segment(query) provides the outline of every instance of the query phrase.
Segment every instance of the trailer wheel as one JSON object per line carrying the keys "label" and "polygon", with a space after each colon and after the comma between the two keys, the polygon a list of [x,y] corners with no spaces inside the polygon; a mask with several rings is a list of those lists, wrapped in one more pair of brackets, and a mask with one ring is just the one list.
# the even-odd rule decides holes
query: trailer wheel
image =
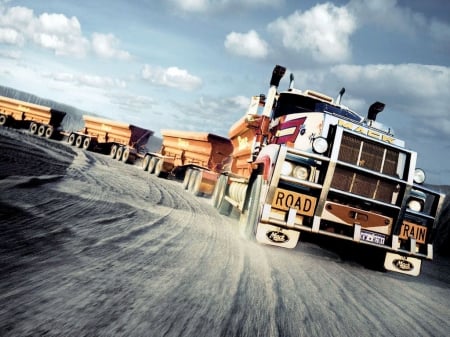
{"label": "trailer wheel", "polygon": [[134,156],[130,154],[130,152],[129,148],[123,148],[122,161],[125,163],[130,163],[132,162],[132,158]]}
{"label": "trailer wheel", "polygon": [[190,179],[191,176],[193,171],[191,169],[187,169],[183,180],[183,184],[182,185],[184,190],[187,190],[189,185]]}
{"label": "trailer wheel", "polygon": [[117,154],[118,146],[116,145],[112,145],[110,153],[110,157],[113,159],[115,159]]}
{"label": "trailer wheel", "polygon": [[149,167],[150,159],[151,161],[151,156],[149,155],[145,155],[144,159],[142,163],[142,167],[144,171],[147,171]]}
{"label": "trailer wheel", "polygon": [[118,147],[116,155],[116,159],[119,161],[121,161],[123,155],[124,149],[121,145],[120,147]]}
{"label": "trailer wheel", "polygon": [[37,124],[33,122],[30,124],[30,128],[29,129],[31,134],[36,134],[38,130],[39,127],[38,124]]}
{"label": "trailer wheel", "polygon": [[155,167],[155,173],[154,171],[155,176],[162,178],[166,178],[168,175],[168,173],[162,171],[163,169],[164,160],[158,158]]}
{"label": "trailer wheel", "polygon": [[212,201],[213,207],[218,208],[219,201],[220,202],[221,202],[225,195],[226,188],[227,184],[227,177],[223,175],[220,175],[215,186],[212,197]]}
{"label": "trailer wheel", "polygon": [[202,172],[197,170],[195,170],[191,176],[190,178],[189,191],[196,196],[201,196],[202,194],[202,192],[200,192],[200,188],[202,179]]}
{"label": "trailer wheel", "polygon": [[0,126],[5,126],[7,123],[8,119],[5,115],[1,114],[0,115]]}
{"label": "trailer wheel", "polygon": [[79,148],[81,148],[84,140],[84,137],[80,135],[76,138],[75,146]]}
{"label": "trailer wheel", "polygon": [[243,236],[247,239],[254,241],[256,240],[256,226],[260,216],[261,210],[260,200],[261,196],[261,192],[263,181],[262,175],[258,175],[251,185],[250,195],[247,203],[247,207],[244,208],[244,218],[242,232]]}
{"label": "trailer wheel", "polygon": [[72,133],[69,137],[68,140],[69,145],[73,146],[75,144],[76,138],[77,137],[76,134]]}
{"label": "trailer wheel", "polygon": [[156,165],[159,160],[157,157],[152,157],[150,160],[148,167],[148,172],[151,174],[153,174],[155,170]]}
{"label": "trailer wheel", "polygon": [[53,132],[54,130],[52,126],[48,126],[45,131],[45,135],[44,133],[45,138],[46,138],[50,139],[53,135]]}
{"label": "trailer wheel", "polygon": [[44,125],[40,125],[37,132],[38,136],[42,136],[41,137],[45,135],[46,130],[46,126]]}
{"label": "trailer wheel", "polygon": [[90,137],[86,137],[83,142],[82,147],[82,148],[86,150],[90,149],[91,143],[91,139]]}

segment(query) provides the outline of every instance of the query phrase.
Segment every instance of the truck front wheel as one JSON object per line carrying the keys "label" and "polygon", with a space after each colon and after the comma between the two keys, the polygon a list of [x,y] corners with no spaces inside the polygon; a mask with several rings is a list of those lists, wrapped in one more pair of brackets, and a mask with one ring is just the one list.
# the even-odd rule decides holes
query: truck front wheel
{"label": "truck front wheel", "polygon": [[260,202],[263,179],[259,174],[253,182],[251,186],[250,194],[247,202],[247,206],[244,208],[244,212],[241,216],[240,222],[242,225],[241,232],[246,239],[253,241],[255,241],[257,224],[259,220],[261,213],[261,206]]}

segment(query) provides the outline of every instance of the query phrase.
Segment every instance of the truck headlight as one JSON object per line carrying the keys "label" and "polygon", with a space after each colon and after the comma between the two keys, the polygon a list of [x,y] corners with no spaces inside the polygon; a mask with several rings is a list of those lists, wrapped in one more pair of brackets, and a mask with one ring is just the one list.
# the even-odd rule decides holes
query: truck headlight
{"label": "truck headlight", "polygon": [[296,179],[306,180],[308,177],[309,173],[307,168],[303,166],[295,166],[294,170],[293,168],[293,174],[292,172],[293,177],[298,178]]}
{"label": "truck headlight", "polygon": [[312,145],[313,148],[316,153],[322,154],[326,152],[328,148],[328,143],[326,139],[322,137],[318,137],[314,139]]}
{"label": "truck headlight", "polygon": [[425,180],[425,173],[422,169],[418,168],[416,168],[413,179],[415,183],[420,184],[422,184]]}
{"label": "truck headlight", "polygon": [[407,207],[412,210],[416,212],[421,212],[423,209],[423,202],[420,200],[414,199],[412,199],[408,201]]}
{"label": "truck headlight", "polygon": [[287,161],[286,161],[282,164],[281,173],[283,175],[290,176],[293,171],[294,167],[295,166],[291,163]]}

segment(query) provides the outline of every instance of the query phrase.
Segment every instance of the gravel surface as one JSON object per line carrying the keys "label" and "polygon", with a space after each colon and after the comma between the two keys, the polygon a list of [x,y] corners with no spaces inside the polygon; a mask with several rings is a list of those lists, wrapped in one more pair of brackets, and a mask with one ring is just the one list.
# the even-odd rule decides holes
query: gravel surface
{"label": "gravel surface", "polygon": [[126,165],[103,155],[70,147],[66,143],[39,138],[22,131],[3,128],[0,132],[0,336],[281,336],[447,336],[450,329],[450,260],[438,257],[432,262],[424,262],[422,274],[417,278],[368,268],[362,250],[350,245],[344,247],[331,240],[316,240],[306,237],[294,251],[261,245],[241,239],[238,220],[217,214],[209,199],[194,197],[182,188],[179,182],[153,177],[136,165]]}

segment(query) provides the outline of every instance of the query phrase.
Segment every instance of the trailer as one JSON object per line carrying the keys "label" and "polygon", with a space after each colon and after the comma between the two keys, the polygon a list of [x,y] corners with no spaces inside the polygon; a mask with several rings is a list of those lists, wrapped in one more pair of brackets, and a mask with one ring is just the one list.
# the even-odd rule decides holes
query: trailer
{"label": "trailer", "polygon": [[133,163],[141,154],[146,152],[145,147],[149,139],[153,135],[153,131],[133,125],[129,124],[88,115],[83,115],[84,124],[84,128],[78,131],[74,131],[67,134],[69,144],[87,150],[108,154],[114,159],[128,163]]}
{"label": "trailer", "polygon": [[162,146],[158,153],[146,153],[143,158],[142,166],[144,170],[159,177],[165,177],[172,176],[179,180],[183,180],[183,188],[198,196],[203,195],[212,195],[217,178],[229,161],[233,148],[231,141],[227,138],[222,137],[211,133],[170,130],[162,130],[161,133],[163,137]]}
{"label": "trailer", "polygon": [[3,96],[0,96],[0,126],[10,126],[18,128],[27,128],[33,134],[48,138],[61,138],[61,124],[66,114],[66,112],[53,109],[52,108],[35,104]]}

